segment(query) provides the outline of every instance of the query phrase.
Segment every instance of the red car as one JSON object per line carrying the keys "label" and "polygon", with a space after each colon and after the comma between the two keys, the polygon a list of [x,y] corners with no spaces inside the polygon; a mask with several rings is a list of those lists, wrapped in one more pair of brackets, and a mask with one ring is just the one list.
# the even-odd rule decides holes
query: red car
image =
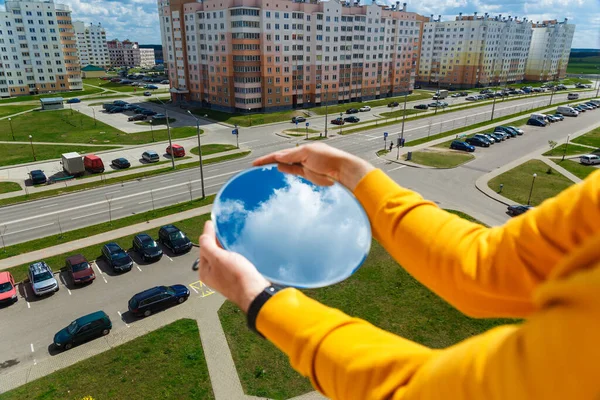
{"label": "red car", "polygon": [[177,157],[184,157],[185,155],[185,151],[184,147],[177,144],[174,144],[172,145],[173,149],[173,155],[171,151],[171,146],[168,146],[166,149],[166,153],[172,156]]}
{"label": "red car", "polygon": [[333,120],[332,119],[331,124],[340,125],[344,125],[344,123],[345,123],[343,119],[339,118]]}
{"label": "red car", "polygon": [[69,274],[74,284],[81,284],[90,283],[95,280],[95,274],[91,266],[82,254],[78,254],[68,257],[66,260],[66,267]]}
{"label": "red car", "polygon": [[12,276],[9,272],[5,271],[0,271],[0,305],[9,304],[13,304],[18,300],[16,287]]}

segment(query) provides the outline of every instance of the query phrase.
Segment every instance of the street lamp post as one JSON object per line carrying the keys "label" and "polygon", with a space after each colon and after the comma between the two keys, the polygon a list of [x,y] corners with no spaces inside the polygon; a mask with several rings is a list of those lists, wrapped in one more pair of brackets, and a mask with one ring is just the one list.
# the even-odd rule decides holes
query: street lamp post
{"label": "street lamp post", "polygon": [[188,114],[192,116],[196,121],[197,129],[198,150],[199,156],[199,163],[200,169],[201,183],[202,197],[204,200],[205,196],[205,190],[203,172],[203,167],[202,150],[201,146],[200,129],[199,119],[188,110]]}
{"label": "street lamp post", "polygon": [[15,141],[14,132],[12,124],[12,119],[9,117],[8,119],[11,131],[11,133],[13,141]]}
{"label": "street lamp post", "polygon": [[234,127],[236,134],[235,132],[236,140],[236,146],[239,150],[239,128],[237,124],[235,124]]}
{"label": "street lamp post", "polygon": [[169,143],[169,147],[171,150],[171,156],[172,168],[175,169],[174,154],[174,152],[172,146],[171,134],[170,127],[168,111],[167,112],[166,104],[155,95],[154,97],[162,104],[165,111],[165,113],[167,124],[168,137]]}
{"label": "street lamp post", "polygon": [[568,133],[567,138],[565,145],[564,152],[563,151],[562,161],[564,161],[566,154],[569,141],[570,137],[570,133],[569,135]]}
{"label": "street lamp post", "polygon": [[326,109],[325,124],[325,138],[329,137],[328,136],[327,123],[328,125],[328,88],[326,89],[325,104]]}
{"label": "street lamp post", "polygon": [[93,113],[94,122],[94,126],[96,126],[96,122],[97,122],[95,115],[95,111],[93,106],[91,106]]}
{"label": "street lamp post", "polygon": [[493,105],[491,113],[491,116],[490,121],[493,121],[494,117],[495,106],[496,102],[496,92],[494,89]]}
{"label": "street lamp post", "polygon": [[530,205],[530,202],[534,185],[537,174],[535,173],[534,172],[532,182],[528,199],[527,205]]}
{"label": "street lamp post", "polygon": [[29,135],[30,143],[31,147],[34,160],[35,161],[37,161],[35,153],[34,148],[32,141],[32,135]]}
{"label": "street lamp post", "polygon": [[343,120],[343,113],[340,113],[340,135],[342,135],[342,129],[344,121]]}
{"label": "street lamp post", "polygon": [[406,112],[407,99],[408,91],[405,93],[404,104],[403,117],[402,121],[401,132],[401,139],[403,139],[404,135],[404,128],[405,124]]}
{"label": "street lamp post", "polygon": [[251,110],[252,109],[248,108],[248,119],[250,128],[252,125],[251,116],[250,114]]}

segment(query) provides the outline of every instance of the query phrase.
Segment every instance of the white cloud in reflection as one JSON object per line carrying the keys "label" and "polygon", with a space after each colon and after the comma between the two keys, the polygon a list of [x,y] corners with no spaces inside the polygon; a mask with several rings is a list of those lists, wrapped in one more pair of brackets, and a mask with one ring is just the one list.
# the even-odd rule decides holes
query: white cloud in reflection
{"label": "white cloud in reflection", "polygon": [[339,185],[328,187],[316,187],[297,177],[285,175],[286,186],[276,190],[253,210],[246,210],[242,201],[229,199],[216,204],[215,214],[219,225],[227,228],[228,248],[246,256],[264,275],[281,283],[307,287],[307,283],[318,281],[321,287],[348,276],[365,257],[370,247],[370,226],[358,203]]}

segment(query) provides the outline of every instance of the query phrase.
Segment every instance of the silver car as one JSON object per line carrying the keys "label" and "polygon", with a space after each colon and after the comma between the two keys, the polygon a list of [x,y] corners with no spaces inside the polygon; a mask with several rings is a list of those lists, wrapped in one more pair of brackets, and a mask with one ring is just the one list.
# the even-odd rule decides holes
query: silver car
{"label": "silver car", "polygon": [[43,261],[32,263],[29,267],[28,275],[31,285],[33,291],[36,296],[41,296],[45,294],[56,292],[60,289],[57,281],[54,277],[53,273],[49,266]]}

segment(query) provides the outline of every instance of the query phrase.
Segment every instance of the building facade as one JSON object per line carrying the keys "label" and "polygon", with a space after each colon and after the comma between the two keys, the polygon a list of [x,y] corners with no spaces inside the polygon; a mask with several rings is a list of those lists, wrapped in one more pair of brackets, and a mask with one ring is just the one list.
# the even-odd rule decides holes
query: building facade
{"label": "building facade", "polygon": [[130,67],[139,67],[141,63],[141,58],[140,49],[138,43],[127,40],[121,41],[115,39],[107,42],[108,49],[111,67],[121,67],[125,66]]}
{"label": "building facade", "polygon": [[155,66],[155,64],[156,66],[154,49],[142,48],[139,49],[140,53],[140,66],[143,68],[151,68]]}
{"label": "building facade", "polygon": [[75,90],[82,90],[82,82],[75,35],[71,18],[71,12],[68,6],[61,4],[55,4],[52,0],[38,1],[13,0],[5,2],[5,10],[0,12],[0,97],[4,97]]}
{"label": "building facade", "polygon": [[144,45],[140,44],[139,46],[141,50],[142,49],[146,48],[147,49],[153,49],[154,53],[155,64],[160,65],[158,64],[163,64],[163,52],[162,45]]}
{"label": "building facade", "polygon": [[74,21],[73,26],[76,34],[78,53],[81,66],[93,65],[105,68],[111,65],[109,56],[105,30],[100,24],[96,25],[92,24],[86,26],[82,21]]}
{"label": "building facade", "polygon": [[423,28],[422,44],[417,82],[425,84],[437,84],[441,87],[467,88],[520,82],[524,81],[526,64],[532,33],[532,22],[525,20],[519,20],[515,18],[498,16],[492,17],[487,14],[478,17],[476,12],[473,16],[465,16],[461,14],[453,21],[441,21],[440,17],[436,20],[432,16]]}
{"label": "building facade", "polygon": [[264,111],[374,99],[411,92],[413,88],[420,43],[421,21],[415,13],[405,11],[407,6],[352,5],[333,0],[326,2],[297,2],[289,0],[208,0],[201,2],[187,0],[159,0],[159,14],[165,66],[168,70],[173,100],[198,103],[204,106],[231,111]]}
{"label": "building facade", "polygon": [[575,29],[575,25],[567,23],[567,18],[562,23],[554,20],[533,23],[533,33],[526,66],[525,79],[533,81],[545,81],[565,78],[574,33]]}

